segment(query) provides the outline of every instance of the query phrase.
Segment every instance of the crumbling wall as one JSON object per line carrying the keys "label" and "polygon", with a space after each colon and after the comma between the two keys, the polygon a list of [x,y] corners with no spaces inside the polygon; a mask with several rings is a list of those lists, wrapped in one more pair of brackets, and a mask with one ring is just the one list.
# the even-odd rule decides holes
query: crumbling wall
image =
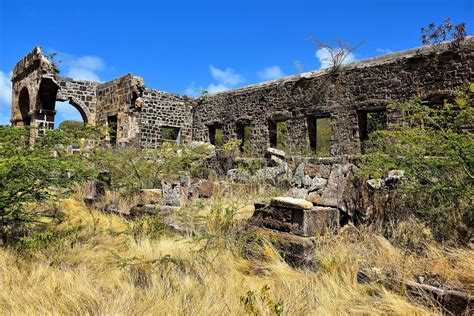
{"label": "crumbling wall", "polygon": [[59,89],[56,98],[57,101],[67,101],[79,111],[85,124],[95,125],[96,107],[96,93],[97,87],[101,84],[95,82],[80,80],[69,78],[59,77],[58,79]]}
{"label": "crumbling wall", "polygon": [[[407,100],[419,96],[428,98],[434,95],[450,95],[456,89],[474,80],[474,40],[471,36],[459,48],[454,49],[446,44],[435,47],[425,47],[374,58],[344,66],[340,70],[335,72],[330,69],[315,71],[216,94],[208,95],[196,100],[193,112],[193,141],[209,141],[209,125],[219,124],[223,128],[224,141],[237,139],[239,123],[249,125],[251,129],[250,138],[251,154],[259,156],[264,154],[266,148],[270,146],[269,122],[286,120],[288,128],[286,150],[295,153],[306,153],[309,147],[308,118],[330,116],[332,125],[331,146],[331,155],[358,154],[361,150],[358,114],[362,111],[383,109],[391,102]],[[399,113],[387,113],[390,121],[396,121]]]}
{"label": "crumbling wall", "polygon": [[176,142],[180,144],[189,144],[192,139],[192,117],[191,106],[189,97],[164,92],[150,89],[146,89],[143,94],[144,106],[141,114],[140,137],[141,148],[152,149],[158,147],[165,139],[163,132],[163,128],[169,127],[179,129],[179,134]]}
{"label": "crumbling wall", "polygon": [[106,82],[97,86],[97,104],[96,125],[101,126],[108,126],[111,117],[115,117],[117,123],[116,138],[117,146],[121,147],[130,146],[139,146],[139,140],[140,113],[143,103],[141,98],[144,87],[143,79],[128,74],[111,81]]}
{"label": "crumbling wall", "polygon": [[19,61],[15,66],[13,70],[12,81],[12,112],[11,121],[13,126],[38,125],[38,123],[45,124],[45,128],[52,127],[55,113],[54,107],[55,97],[58,88],[56,77],[58,70],[52,61],[48,60],[42,52],[40,47],[35,47],[32,51]]}

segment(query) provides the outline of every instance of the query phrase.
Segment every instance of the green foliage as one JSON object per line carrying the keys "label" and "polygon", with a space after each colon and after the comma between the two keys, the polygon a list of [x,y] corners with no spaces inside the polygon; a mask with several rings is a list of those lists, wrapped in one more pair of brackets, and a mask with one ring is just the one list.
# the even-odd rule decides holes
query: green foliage
{"label": "green foliage", "polygon": [[18,239],[14,246],[15,249],[25,257],[31,257],[40,252],[44,252],[50,250],[49,248],[54,248],[52,252],[55,253],[61,250],[63,247],[68,246],[72,247],[78,238],[79,227],[71,227],[63,230],[55,229],[49,229],[43,232],[34,233],[29,236],[24,236]]}
{"label": "green foliage", "polygon": [[465,241],[469,240],[474,221],[473,198],[474,152],[474,135],[467,132],[473,121],[474,108],[469,101],[472,96],[472,84],[467,92],[459,91],[453,101],[446,101],[441,104],[430,104],[418,99],[403,103],[390,105],[389,110],[401,113],[402,123],[387,130],[373,132],[366,144],[367,155],[362,162],[361,167],[363,175],[371,177],[379,177],[391,169],[401,169],[405,171],[405,180],[399,188],[394,212],[401,218],[406,214],[414,214],[427,222],[434,231],[437,238],[444,240]]}
{"label": "green foliage", "polygon": [[317,118],[316,121],[316,156],[321,157],[326,157],[330,156],[330,140],[332,133],[331,118]]}
{"label": "green foliage", "polygon": [[205,176],[207,171],[203,159],[209,155],[209,146],[198,146],[197,147],[168,145],[151,151],[138,151],[134,149],[109,150],[97,149],[92,153],[91,158],[99,169],[108,170],[111,177],[112,183],[111,189],[116,192],[120,192],[127,196],[134,196],[140,189],[149,188],[156,188],[161,186],[162,179],[167,175],[194,175]]}
{"label": "green foliage", "polygon": [[70,129],[74,130],[81,129],[84,127],[84,123],[80,121],[74,120],[64,120],[66,121],[62,121],[59,125],[58,128],[62,130]]}
{"label": "green foliage", "polygon": [[96,172],[87,162],[82,155],[68,155],[67,150],[68,146],[78,139],[79,135],[85,136],[89,131],[80,131],[70,132],[58,130],[48,131],[44,137],[35,141],[34,146],[30,144],[31,129],[25,128],[20,128],[0,127],[0,235],[5,243],[10,235],[14,235],[26,226],[36,223],[43,216],[47,215],[38,208],[45,203],[57,200],[66,196],[72,192],[73,184],[95,177]]}

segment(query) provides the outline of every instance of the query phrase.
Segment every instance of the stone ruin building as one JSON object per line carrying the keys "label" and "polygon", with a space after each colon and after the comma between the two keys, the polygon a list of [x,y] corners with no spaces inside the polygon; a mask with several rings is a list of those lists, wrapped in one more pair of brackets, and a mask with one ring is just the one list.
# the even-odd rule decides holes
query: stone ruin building
{"label": "stone ruin building", "polygon": [[314,71],[195,98],[147,88],[142,78],[129,74],[107,82],[93,82],[61,77],[54,63],[44,55],[38,46],[15,65],[12,76],[13,90],[11,122],[13,126],[33,125],[37,127],[37,131],[54,128],[55,101],[67,101],[80,112],[85,123],[100,126],[109,126],[109,134],[106,140],[110,145],[120,147],[133,146],[144,149],[152,149],[169,140],[183,145],[193,142],[208,142],[218,146],[230,140],[241,139],[241,151],[251,156],[262,156],[268,147],[281,147],[291,153],[315,153],[319,156],[352,155],[363,152],[363,143],[374,126],[397,121],[399,114],[386,111],[389,103],[419,97],[428,102],[437,103],[453,96],[454,91],[474,80],[474,37],[468,37],[456,48],[448,43],[417,48],[372,58],[335,68]]}

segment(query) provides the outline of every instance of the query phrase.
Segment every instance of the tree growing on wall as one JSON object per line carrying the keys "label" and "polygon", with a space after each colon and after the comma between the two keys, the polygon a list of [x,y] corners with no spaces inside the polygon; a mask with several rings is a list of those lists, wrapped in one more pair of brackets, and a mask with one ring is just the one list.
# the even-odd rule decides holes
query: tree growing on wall
{"label": "tree growing on wall", "polygon": [[457,46],[464,40],[467,35],[466,27],[465,23],[460,23],[456,25],[453,25],[450,18],[445,18],[443,23],[439,24],[431,23],[426,27],[421,27],[421,34],[420,41],[425,45],[436,45],[444,41],[453,40],[452,45]]}

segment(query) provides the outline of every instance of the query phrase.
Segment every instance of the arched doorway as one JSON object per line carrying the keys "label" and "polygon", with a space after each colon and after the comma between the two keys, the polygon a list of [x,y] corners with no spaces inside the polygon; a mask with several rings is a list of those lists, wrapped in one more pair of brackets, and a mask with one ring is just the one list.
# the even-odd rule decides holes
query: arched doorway
{"label": "arched doorway", "polygon": [[24,127],[25,126],[29,126],[31,123],[31,118],[29,114],[30,110],[30,99],[29,92],[27,87],[23,87],[19,95],[19,108],[21,116],[21,121]]}
{"label": "arched doorway", "polygon": [[89,123],[88,118],[86,114],[79,105],[72,100],[67,100],[65,101],[56,101],[55,106],[56,113],[55,118],[55,124],[56,128],[65,127],[77,127],[82,126]]}

